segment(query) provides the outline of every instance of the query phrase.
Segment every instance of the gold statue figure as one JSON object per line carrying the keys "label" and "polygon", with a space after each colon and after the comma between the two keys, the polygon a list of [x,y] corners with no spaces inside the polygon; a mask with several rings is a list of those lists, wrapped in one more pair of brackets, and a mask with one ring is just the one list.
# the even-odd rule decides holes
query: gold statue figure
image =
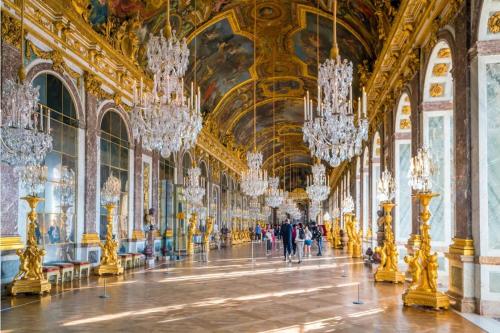
{"label": "gold statue figure", "polygon": [[197,214],[193,212],[189,220],[188,229],[187,242],[187,246],[186,250],[188,256],[194,254],[194,250],[193,237],[194,236],[196,232]]}
{"label": "gold statue figure", "polygon": [[353,213],[345,213],[344,216],[345,222],[345,226],[348,237],[347,250],[348,254],[354,258],[359,258],[362,256],[361,245],[361,239],[360,232],[356,229],[356,225],[357,221]]}
{"label": "gold statue figure", "polygon": [[19,271],[16,275],[10,287],[10,293],[15,296],[19,293],[33,293],[42,294],[51,290],[51,284],[44,278],[42,266],[43,257],[47,252],[43,249],[38,248],[35,233],[37,216],[36,209],[39,202],[44,199],[34,196],[26,196],[26,197],[21,198],[27,202],[31,210],[28,214],[27,244],[26,248],[17,250],[16,253],[19,257],[20,262]]}
{"label": "gold statue figure", "polygon": [[118,242],[113,239],[113,212],[116,206],[114,203],[109,203],[105,205],[107,212],[107,228],[105,242],[98,245],[101,247],[101,252],[100,265],[94,269],[95,274],[100,275],[109,274],[118,275],[123,274],[124,269],[121,265],[121,261],[118,257]]}
{"label": "gold statue figure", "polygon": [[419,305],[432,307],[436,309],[442,308],[447,309],[449,306],[449,298],[443,293],[437,290],[437,273],[438,269],[437,254],[431,254],[431,238],[429,234],[430,227],[429,220],[431,216],[429,209],[430,202],[432,198],[439,194],[427,192],[421,192],[417,194],[422,206],[420,217],[422,222],[420,227],[421,237],[421,245],[419,250],[417,250],[413,256],[406,256],[405,260],[408,264],[411,275],[413,280],[410,286],[405,292],[402,297],[405,306],[414,305]]}
{"label": "gold statue figure", "polygon": [[332,244],[333,248],[338,249],[342,249],[341,237],[340,232],[340,217],[336,217],[334,220],[333,228],[332,233],[332,237],[333,241]]}
{"label": "gold statue figure", "polygon": [[403,273],[398,270],[398,252],[396,246],[392,229],[392,219],[391,212],[395,204],[388,202],[383,202],[382,205],[385,213],[384,218],[384,242],[383,247],[376,247],[375,252],[379,254],[381,259],[381,262],[376,271],[374,277],[376,282],[385,281],[396,283],[403,283],[405,278]]}
{"label": "gold statue figure", "polygon": [[210,250],[210,236],[212,233],[213,229],[214,221],[212,217],[208,217],[206,223],[206,227],[205,232],[203,236],[203,245],[207,254]]}

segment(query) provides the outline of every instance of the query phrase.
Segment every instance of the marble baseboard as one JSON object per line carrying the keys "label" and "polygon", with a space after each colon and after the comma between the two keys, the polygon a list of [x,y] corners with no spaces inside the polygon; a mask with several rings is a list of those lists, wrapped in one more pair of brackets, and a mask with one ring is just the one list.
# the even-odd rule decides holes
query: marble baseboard
{"label": "marble baseboard", "polygon": [[484,300],[478,299],[480,300],[476,300],[476,306],[479,314],[483,316],[494,317],[500,317],[500,300],[496,301],[490,300]]}

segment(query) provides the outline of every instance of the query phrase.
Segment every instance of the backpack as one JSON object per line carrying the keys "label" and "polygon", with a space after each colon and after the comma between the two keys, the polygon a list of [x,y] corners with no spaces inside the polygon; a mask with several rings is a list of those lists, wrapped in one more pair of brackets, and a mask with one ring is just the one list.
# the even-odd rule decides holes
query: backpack
{"label": "backpack", "polygon": [[305,238],[305,233],[303,229],[301,227],[299,230],[299,239],[304,240]]}

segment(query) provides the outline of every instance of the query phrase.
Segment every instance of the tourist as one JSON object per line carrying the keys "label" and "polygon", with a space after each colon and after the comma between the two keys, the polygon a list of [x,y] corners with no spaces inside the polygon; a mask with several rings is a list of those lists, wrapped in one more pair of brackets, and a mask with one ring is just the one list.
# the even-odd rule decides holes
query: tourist
{"label": "tourist", "polygon": [[306,226],[304,231],[305,235],[305,243],[304,241],[305,249],[305,255],[303,256],[307,256],[310,257],[311,255],[312,238],[312,234],[308,227]]}
{"label": "tourist", "polygon": [[298,259],[298,263],[300,264],[304,255],[304,245],[306,237],[305,232],[302,226],[302,223],[299,223],[299,225],[296,231],[296,237],[295,241],[297,254]]}
{"label": "tourist", "polygon": [[266,239],[267,247],[266,251],[266,255],[270,255],[272,250],[273,238],[273,232],[271,228],[268,228],[265,235]]}
{"label": "tourist", "polygon": [[321,228],[321,226],[317,225],[314,230],[313,233],[313,239],[315,239],[317,243],[318,249],[317,257],[318,256],[322,256],[322,240],[323,234]]}
{"label": "tourist", "polygon": [[255,240],[256,240],[260,241],[261,239],[261,228],[259,224],[258,223],[255,229]]}
{"label": "tourist", "polygon": [[291,255],[295,256],[296,254],[296,245],[295,241],[297,234],[296,226],[294,223],[292,230],[292,244],[293,254]]}
{"label": "tourist", "polygon": [[284,261],[288,261],[291,262],[292,242],[292,226],[291,226],[289,218],[287,217],[285,221],[285,222],[281,228],[281,236],[283,241],[284,253]]}

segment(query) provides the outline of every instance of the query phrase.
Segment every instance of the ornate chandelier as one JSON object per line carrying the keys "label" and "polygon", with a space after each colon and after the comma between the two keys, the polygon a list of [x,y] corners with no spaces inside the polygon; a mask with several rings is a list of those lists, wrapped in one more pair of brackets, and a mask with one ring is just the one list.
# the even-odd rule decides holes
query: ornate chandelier
{"label": "ornate chandelier", "polygon": [[326,174],[325,166],[321,162],[317,161],[312,168],[313,177],[311,182],[308,176],[307,182],[308,186],[307,185],[306,191],[310,199],[314,202],[320,202],[327,199],[328,195],[330,191],[329,184]]}
{"label": "ornate chandelier", "polygon": [[[254,80],[253,87],[253,115],[254,119],[253,124],[253,142],[254,148],[253,152],[247,152],[247,160],[248,170],[243,172],[241,185],[243,193],[252,197],[255,198],[263,194],[268,186],[267,175],[267,171],[263,171],[261,168],[262,164],[263,156],[261,152],[257,152],[256,147],[256,80]],[[256,41],[254,41],[253,58],[254,66],[256,63]],[[254,35],[256,39],[256,15],[254,15]],[[257,4],[255,0],[255,9]]]}
{"label": "ornate chandelier", "polygon": [[279,186],[279,177],[270,177],[268,182],[269,186],[266,196],[266,205],[273,208],[277,208],[280,206],[284,199],[284,192],[283,190],[278,188]]}
{"label": "ornate chandelier", "polygon": [[56,194],[60,196],[61,204],[63,206],[67,206],[71,205],[74,201],[75,187],[75,174],[73,170],[68,168],[67,166],[62,166],[60,173],[60,179],[59,183],[56,188]]}
{"label": "ornate chandelier", "polygon": [[431,178],[437,171],[437,167],[433,161],[430,152],[428,148],[424,146],[424,147],[418,149],[417,155],[412,158],[411,161],[409,173],[409,185],[416,191],[426,193],[430,193],[432,189],[432,182]]}
{"label": "ornate chandelier", "polygon": [[345,215],[345,213],[350,213],[354,212],[355,204],[354,206],[354,201],[351,195],[349,194],[344,198],[343,202],[342,211]]}
{"label": "ornate chandelier", "polygon": [[194,206],[198,207],[202,205],[202,201],[205,194],[205,180],[201,175],[201,171],[199,167],[195,166],[188,170],[188,177],[185,177],[184,184],[185,186],[184,195],[187,201]]}
{"label": "ornate chandelier", "polygon": [[320,202],[312,200],[309,210],[309,219],[315,221],[317,217],[320,212]]}
{"label": "ornate chandelier", "polygon": [[[45,125],[42,107],[38,113],[39,87],[33,87],[31,83],[24,81],[25,77],[24,66],[24,43],[21,41],[21,65],[20,65],[18,82],[8,79],[3,85],[2,89],[0,131],[0,152],[2,161],[12,166],[16,167],[17,171],[26,166],[37,165],[43,162],[47,153],[52,149],[52,138],[50,135],[50,113],[47,111],[47,120]],[[24,0],[21,7],[21,35],[24,39]]]}
{"label": "ornate chandelier", "polygon": [[391,173],[387,170],[385,170],[382,174],[380,180],[379,178],[377,186],[378,192],[378,197],[381,203],[382,202],[390,202],[394,198],[395,192],[395,183]]}
{"label": "ornate chandelier", "polygon": [[19,170],[19,179],[23,187],[28,191],[28,195],[36,197],[44,191],[45,185],[47,181],[48,175],[48,170],[47,166],[37,165],[27,165]]}
{"label": "ornate chandelier", "polygon": [[101,190],[101,203],[104,205],[115,205],[119,201],[120,197],[121,189],[121,185],[120,180],[111,173],[111,174],[106,181]]}
{"label": "ornate chandelier", "polygon": [[259,202],[257,198],[256,197],[252,197],[249,202],[249,213],[251,217],[255,219],[259,219],[261,215],[261,207]]}
{"label": "ornate chandelier", "polygon": [[[133,135],[137,139],[142,139],[143,144],[146,148],[159,151],[164,158],[169,157],[171,153],[190,149],[195,143],[202,126],[201,103],[200,91],[192,82],[189,99],[184,94],[184,76],[188,67],[189,51],[185,39],[179,40],[171,29],[169,18],[170,10],[169,1],[167,1],[167,25],[165,35],[162,30],[159,36],[150,35],[147,47],[148,67],[153,76],[153,86],[151,92],[144,92],[144,86],[142,79],[138,93],[138,86],[134,86],[134,108],[132,112]],[[196,52],[197,46],[195,37],[195,61],[194,72],[196,83]]]}
{"label": "ornate chandelier", "polygon": [[[326,161],[332,166],[337,166],[342,162],[360,154],[363,140],[367,140],[368,132],[368,123],[365,112],[362,120],[360,103],[358,103],[358,127],[355,126],[352,99],[352,78],[353,68],[352,63],[346,59],[342,60],[339,54],[336,37],[336,1],[334,1],[333,46],[331,52],[331,59],[327,59],[324,64],[318,66],[318,92],[315,115],[313,111],[313,103],[308,91],[304,99],[304,108],[305,116],[303,130],[304,141],[308,143],[311,153],[317,157]],[[319,35],[318,37],[318,53],[319,51]],[[365,102],[365,95],[362,101]]]}
{"label": "ornate chandelier", "polygon": [[267,171],[261,169],[262,163],[262,154],[259,152],[253,152],[255,153],[247,152],[247,161],[248,169],[242,175],[242,179],[241,184],[242,190],[245,194],[255,198],[263,194],[268,186],[267,175]]}

